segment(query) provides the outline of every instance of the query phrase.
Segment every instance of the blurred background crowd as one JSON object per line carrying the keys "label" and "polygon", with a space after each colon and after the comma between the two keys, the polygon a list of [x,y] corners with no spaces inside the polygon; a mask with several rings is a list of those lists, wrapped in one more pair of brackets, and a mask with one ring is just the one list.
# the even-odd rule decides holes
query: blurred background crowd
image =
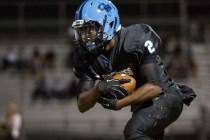
{"label": "blurred background crowd", "polygon": [[[85,139],[96,140],[113,140],[122,139],[122,133],[123,127],[130,116],[129,107],[117,112],[109,111],[105,110],[98,105],[88,113],[80,114],[77,109],[75,94],[77,80],[73,74],[72,63],[72,55],[74,48],[74,33],[71,27],[76,9],[83,0],[1,0],[0,5],[0,102],[0,139],[36,140],[39,139],[64,140],[68,139],[79,140]],[[206,0],[201,1],[197,0],[129,0],[124,1],[112,0],[118,8],[122,25],[127,26],[132,24],[141,23],[149,24],[156,32],[162,40],[163,45],[159,52],[166,66],[168,73],[177,81],[192,86],[197,92],[198,96],[189,109],[185,106],[183,114],[177,122],[167,129],[167,140],[172,140],[176,139],[185,140],[210,140],[210,106],[209,101],[210,97],[209,93],[210,71],[210,49],[209,45],[210,35],[210,2]],[[8,110],[15,110],[19,117],[9,117],[17,121],[19,125],[15,125],[19,133],[14,136],[12,134],[12,123],[7,123]]]}

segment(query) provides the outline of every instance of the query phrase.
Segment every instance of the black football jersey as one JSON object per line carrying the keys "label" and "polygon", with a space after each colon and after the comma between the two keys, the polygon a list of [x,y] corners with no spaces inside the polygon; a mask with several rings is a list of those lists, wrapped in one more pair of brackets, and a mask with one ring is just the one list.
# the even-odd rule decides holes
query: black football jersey
{"label": "black football jersey", "polygon": [[151,27],[145,24],[136,24],[128,27],[124,28],[118,32],[115,36],[115,44],[113,48],[108,51],[104,51],[101,55],[96,55],[91,53],[87,53],[79,49],[76,50],[74,55],[73,62],[75,73],[80,80],[84,84],[79,84],[78,91],[79,94],[85,90],[88,90],[94,86],[94,81],[99,80],[103,80],[104,77],[114,71],[117,72],[127,74],[135,78],[136,82],[136,89],[146,83],[150,83],[165,88],[172,86],[174,82],[168,75],[160,58],[157,53],[157,49],[161,46],[161,41],[158,35],[154,31]]}

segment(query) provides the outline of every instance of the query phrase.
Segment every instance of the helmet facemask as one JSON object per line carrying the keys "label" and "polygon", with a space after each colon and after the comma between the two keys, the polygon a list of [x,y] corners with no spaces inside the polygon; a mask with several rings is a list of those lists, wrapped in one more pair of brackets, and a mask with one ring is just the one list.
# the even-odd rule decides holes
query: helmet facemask
{"label": "helmet facemask", "polygon": [[72,26],[75,31],[75,35],[76,43],[77,43],[81,44],[81,48],[82,47],[87,51],[97,53],[101,52],[101,49],[102,51],[104,47],[103,45],[105,44],[103,44],[107,39],[107,35],[102,31],[104,30],[102,26],[96,21],[90,21],[92,20],[87,21],[83,20],[78,20],[74,22]]}

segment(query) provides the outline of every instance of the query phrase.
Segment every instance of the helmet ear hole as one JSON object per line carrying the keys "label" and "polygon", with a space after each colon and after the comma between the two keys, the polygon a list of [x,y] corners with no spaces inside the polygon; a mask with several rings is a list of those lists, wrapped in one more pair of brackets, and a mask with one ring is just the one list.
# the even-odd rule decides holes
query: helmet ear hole
{"label": "helmet ear hole", "polygon": [[109,26],[111,29],[114,23],[114,21],[112,21],[109,25]]}

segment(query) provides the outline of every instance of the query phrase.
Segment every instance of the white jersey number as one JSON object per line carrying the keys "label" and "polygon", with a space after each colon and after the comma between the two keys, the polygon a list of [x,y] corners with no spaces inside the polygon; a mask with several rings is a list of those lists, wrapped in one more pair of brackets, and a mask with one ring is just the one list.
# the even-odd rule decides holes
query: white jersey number
{"label": "white jersey number", "polygon": [[153,48],[153,43],[149,40],[147,40],[144,45],[146,48],[147,46],[148,51],[151,53],[153,53],[155,50],[154,46]]}

